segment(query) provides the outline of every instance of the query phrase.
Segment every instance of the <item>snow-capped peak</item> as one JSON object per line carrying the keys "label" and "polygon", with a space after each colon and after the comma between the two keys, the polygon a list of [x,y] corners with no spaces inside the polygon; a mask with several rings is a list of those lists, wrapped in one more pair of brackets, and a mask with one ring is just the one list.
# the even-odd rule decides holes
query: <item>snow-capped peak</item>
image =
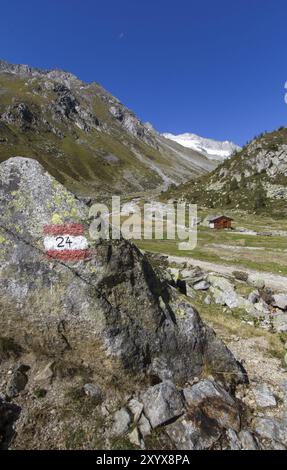
{"label": "snow-capped peak", "polygon": [[223,142],[201,137],[197,135],[190,133],[186,133],[178,135],[174,135],[170,133],[164,133],[163,136],[168,139],[172,140],[185,147],[190,148],[206,155],[209,159],[221,161],[225,159],[230,157],[235,151],[238,151],[242,148],[230,141],[223,141]]}

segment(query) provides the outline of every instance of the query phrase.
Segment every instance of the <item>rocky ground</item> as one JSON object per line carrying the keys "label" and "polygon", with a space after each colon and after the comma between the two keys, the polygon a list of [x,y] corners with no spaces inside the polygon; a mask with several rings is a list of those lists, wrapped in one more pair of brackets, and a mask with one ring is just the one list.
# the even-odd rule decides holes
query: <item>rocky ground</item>
{"label": "rocky ground", "polygon": [[[236,397],[248,407],[251,421],[257,432],[264,440],[272,436],[286,433],[287,401],[287,328],[286,289],[281,283],[275,284],[276,290],[265,285],[264,277],[258,274],[243,272],[214,273],[191,264],[193,260],[150,254],[150,258],[167,279],[190,297],[201,312],[204,320],[213,326],[215,330],[235,356],[244,366],[248,375],[249,385],[237,387]],[[212,267],[207,263],[199,263],[205,269]],[[274,446],[279,449],[284,447],[282,443]],[[277,289],[283,288],[283,292]]]}
{"label": "rocky ground", "polygon": [[[231,278],[233,277],[233,273],[236,272],[236,269],[244,270],[245,276],[249,275],[251,279],[255,278],[259,279],[270,288],[277,292],[283,291],[284,295],[287,292],[286,277],[281,275],[268,272],[260,271],[246,268],[246,266],[237,267],[233,265],[229,265],[200,260],[196,259],[191,261],[191,258],[186,258],[174,256],[169,256],[169,262],[172,264],[180,264],[185,261],[190,263],[191,262],[196,266],[207,272],[212,272]],[[249,251],[255,248],[248,247]]]}
{"label": "rocky ground", "polygon": [[[282,353],[286,310],[284,294],[278,297],[258,280],[236,272],[232,278],[208,273],[186,265],[179,268],[168,265],[166,258],[147,256],[126,240],[96,242],[89,240],[90,256],[83,261],[64,262],[46,256],[43,246],[43,225],[52,223],[56,224],[76,222],[88,225],[88,208],[51,177],[36,161],[18,157],[0,164],[0,237],[1,241],[0,310],[0,432],[2,448],[28,449],[111,449],[143,448],[150,449],[286,449],[286,417],[285,370],[277,358],[269,378],[264,375],[264,367],[257,376],[248,353],[248,338],[241,339],[236,322],[237,334],[230,335],[227,326],[233,310],[244,332],[249,328],[261,332],[269,343],[272,339],[277,356]],[[249,351],[258,350],[251,359],[260,361],[263,342],[259,333],[257,350],[252,342]],[[217,335],[209,324],[212,313]],[[223,314],[226,318],[225,330],[219,321]],[[229,349],[220,336],[230,345]]]}

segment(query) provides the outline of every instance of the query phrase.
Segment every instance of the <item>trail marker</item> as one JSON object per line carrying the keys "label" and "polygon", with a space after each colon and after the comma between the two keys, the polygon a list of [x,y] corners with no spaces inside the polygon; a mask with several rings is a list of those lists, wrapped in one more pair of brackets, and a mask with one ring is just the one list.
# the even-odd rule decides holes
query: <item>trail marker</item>
{"label": "trail marker", "polygon": [[67,224],[47,225],[43,228],[44,233],[44,246],[47,256],[64,261],[76,261],[85,259],[89,257],[89,247],[87,238],[84,235],[84,228],[82,224],[76,223],[71,223]]}

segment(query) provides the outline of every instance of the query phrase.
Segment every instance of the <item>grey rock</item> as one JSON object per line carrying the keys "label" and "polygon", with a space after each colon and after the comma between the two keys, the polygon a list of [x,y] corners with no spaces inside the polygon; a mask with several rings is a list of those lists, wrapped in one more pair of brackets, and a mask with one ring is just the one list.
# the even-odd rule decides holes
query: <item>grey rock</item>
{"label": "grey rock", "polygon": [[241,450],[241,448],[240,441],[236,432],[232,429],[228,429],[226,432],[226,436],[228,441],[228,446],[230,450]]}
{"label": "grey rock", "polygon": [[257,405],[262,408],[272,407],[276,407],[277,405],[276,399],[272,392],[266,383],[262,383],[257,385],[257,386],[253,388],[253,391]]}
{"label": "grey rock", "polygon": [[252,286],[258,289],[263,289],[265,286],[265,281],[256,275],[249,275],[248,278],[248,283]]}
{"label": "grey rock", "polygon": [[[166,359],[163,357],[157,357],[152,360],[152,362],[149,371],[149,375],[155,377],[161,381],[169,380],[173,380],[173,374],[171,370],[169,368]],[[166,305],[165,308],[166,310]]]}
{"label": "grey rock", "polygon": [[189,408],[200,408],[204,413],[207,416],[218,423],[218,427],[227,429],[230,428],[238,431],[240,426],[240,420],[239,411],[235,401],[224,388],[215,382],[205,379],[190,387],[186,388],[183,391],[186,402]]}
{"label": "grey rock", "polygon": [[260,298],[257,302],[257,298],[254,293],[249,299],[244,298],[244,297],[237,293],[232,283],[227,279],[223,277],[213,274],[209,274],[208,280],[211,284],[210,292],[211,292],[213,296],[216,303],[222,305],[227,305],[230,309],[239,308],[245,310],[248,314],[253,315],[257,317],[264,315],[269,315],[269,308],[267,304]]}
{"label": "grey rock", "polygon": [[250,431],[246,430],[242,430],[238,433],[231,429],[226,430],[226,437],[228,441],[228,448],[231,450],[259,450],[260,446],[257,439],[253,435]]}
{"label": "grey rock", "polygon": [[287,295],[285,294],[277,294],[273,295],[273,306],[277,307],[282,310],[287,310]]}
{"label": "grey rock", "polygon": [[135,427],[129,434],[128,436],[130,443],[138,447],[141,447],[141,440],[139,432],[137,428]]}
{"label": "grey rock", "polygon": [[167,270],[170,275],[175,283],[176,283],[179,278],[179,269],[175,268],[170,268],[169,266],[168,270]]}
{"label": "grey rock", "polygon": [[216,304],[224,306],[226,305],[230,307],[230,308],[234,308],[237,307],[238,303],[237,301],[237,297],[235,293],[230,291],[226,293],[227,292],[223,292],[221,289],[212,286],[210,289],[211,294],[212,293],[214,300]]}
{"label": "grey rock", "polygon": [[204,279],[204,276],[202,272],[199,268],[194,268],[190,269],[186,268],[181,271],[180,274],[181,279],[186,281],[192,284],[198,283]]}
{"label": "grey rock", "polygon": [[208,282],[204,280],[203,280],[199,282],[198,282],[193,285],[193,288],[196,290],[208,290],[210,286],[209,282]]}
{"label": "grey rock", "polygon": [[86,395],[92,398],[97,402],[100,404],[103,398],[103,393],[101,389],[98,385],[92,383],[88,383],[84,385],[84,391]]}
{"label": "grey rock", "polygon": [[151,424],[144,414],[141,414],[141,416],[138,422],[138,427],[140,432],[143,437],[149,436],[151,434],[152,430]]}
{"label": "grey rock", "polygon": [[200,282],[204,281],[204,274],[196,273],[192,278],[186,281],[187,282],[188,282],[192,285],[194,285]]}
{"label": "grey rock", "polygon": [[183,413],[184,406],[184,402],[182,394],[171,381],[166,381],[149,388],[142,396],[141,399],[144,405],[144,413],[153,428],[160,426],[179,416]]}
{"label": "grey rock", "polygon": [[195,290],[188,284],[186,284],[186,295],[191,298],[194,298],[195,296]]}
{"label": "grey rock", "polygon": [[129,427],[131,423],[131,417],[129,413],[126,408],[122,408],[115,413],[114,418],[114,423],[112,429],[112,435],[117,436],[121,436],[127,433],[129,429]]}
{"label": "grey rock", "polygon": [[[96,245],[88,236],[88,207],[70,193],[44,170],[39,163],[32,159],[14,157],[0,164],[0,235],[6,242],[1,244],[0,257],[0,294],[1,304],[0,327],[7,336],[15,337],[16,343],[28,351],[40,345],[43,352],[57,356],[72,350],[76,360],[80,363],[95,353],[95,341],[104,345],[101,353],[117,358],[123,371],[146,373],[157,358],[165,365],[164,369],[177,381],[185,381],[201,374],[206,364],[223,372],[235,382],[245,381],[245,375],[232,354],[216,336],[212,330],[202,322],[197,311],[176,292],[171,292],[161,283],[147,259],[133,244],[126,240],[104,241]],[[82,223],[86,232],[92,255],[84,262],[62,263],[46,257],[43,245],[43,227],[48,224],[72,223],[76,221]]]}
{"label": "grey rock", "polygon": [[255,431],[257,435],[261,438],[267,439],[271,441],[274,441],[286,447],[287,447],[287,423],[286,421],[270,417],[265,417],[261,418],[255,418],[253,425]]}
{"label": "grey rock", "polygon": [[204,302],[206,305],[210,305],[211,303],[211,296],[209,295],[207,295],[204,300]]}
{"label": "grey rock", "polygon": [[254,435],[249,431],[247,430],[241,430],[238,435],[240,441],[240,445],[242,450],[258,450],[260,447],[258,442]]}
{"label": "grey rock", "polygon": [[287,330],[287,313],[275,313],[271,318],[274,329],[278,332],[286,332]]}
{"label": "grey rock", "polygon": [[182,279],[187,281],[192,279],[194,275],[194,271],[190,269],[184,269],[180,271],[180,275],[181,279]]}
{"label": "grey rock", "polygon": [[6,389],[6,393],[8,397],[13,398],[19,395],[20,392],[24,390],[28,382],[28,378],[26,374],[23,370],[27,370],[24,365],[23,369],[21,366],[15,370],[12,374],[9,381],[8,381]]}
{"label": "grey rock", "polygon": [[258,291],[254,291],[250,293],[248,297],[248,301],[252,304],[256,304],[260,300],[260,296]]}
{"label": "grey rock", "polygon": [[153,147],[157,148],[157,144],[154,138],[155,134],[150,132],[150,130],[141,123],[132,112],[119,103],[114,103],[109,109],[112,116],[119,121],[120,125],[130,134],[135,137],[141,138],[149,145]]}
{"label": "grey rock", "polygon": [[281,389],[286,397],[287,400],[287,380],[283,380],[281,384]]}
{"label": "grey rock", "polygon": [[267,315],[268,317],[270,313],[270,309],[268,305],[264,300],[260,298],[258,302],[254,305],[255,310],[261,314],[261,315],[265,316]]}
{"label": "grey rock", "polygon": [[35,376],[33,381],[44,384],[49,383],[49,385],[52,381],[54,376],[54,366],[55,362],[53,361],[52,361],[47,364],[40,370],[38,372]]}
{"label": "grey rock", "polygon": [[216,427],[213,421],[210,420],[197,411],[197,413],[189,419],[185,416],[177,420],[177,421],[166,427],[166,432],[173,443],[174,447],[179,450],[205,450],[212,449],[213,445],[219,440],[221,433],[220,429]]}
{"label": "grey rock", "polygon": [[238,307],[239,300],[236,292],[233,285],[228,280],[223,277],[218,276],[213,274],[209,274],[207,279],[211,286],[210,290],[214,297],[216,303],[222,305],[227,305],[230,309]]}
{"label": "grey rock", "polygon": [[133,399],[128,402],[128,408],[131,412],[133,415],[134,421],[136,424],[139,420],[142,414],[143,410],[144,407],[142,403],[135,399]]}
{"label": "grey rock", "polygon": [[222,398],[228,402],[232,405],[234,405],[234,401],[232,397],[228,393],[225,389],[224,389],[218,384],[211,380],[207,379],[202,379],[204,380],[199,381],[191,387],[187,387],[183,389],[184,399],[185,397],[186,403],[190,406],[196,406],[208,398],[212,398],[216,397],[218,398]]}

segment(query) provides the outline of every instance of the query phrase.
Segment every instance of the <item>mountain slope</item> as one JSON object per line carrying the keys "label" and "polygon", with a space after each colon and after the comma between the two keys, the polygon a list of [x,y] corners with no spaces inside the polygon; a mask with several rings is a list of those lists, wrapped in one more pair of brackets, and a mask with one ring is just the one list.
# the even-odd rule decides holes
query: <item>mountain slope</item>
{"label": "mountain slope", "polygon": [[230,157],[234,152],[241,150],[241,147],[229,141],[222,142],[211,139],[201,137],[195,134],[190,133],[186,133],[178,135],[174,135],[169,133],[164,133],[163,136],[169,140],[174,141],[183,146],[194,150],[204,154],[210,159],[215,160],[221,161],[225,159]]}
{"label": "mountain slope", "polygon": [[145,125],[130,111],[109,93],[96,83],[86,84],[71,74],[61,71],[43,71],[23,65],[12,65],[0,60],[0,161],[16,155],[28,156],[37,159],[56,178],[77,194],[91,196],[113,192],[118,193],[167,188],[172,183],[177,184],[202,174],[214,168],[215,164],[199,153],[168,142],[149,126]]}
{"label": "mountain slope", "polygon": [[225,161],[211,173],[188,183],[179,186],[176,190],[167,192],[165,197],[182,197],[190,201],[207,207],[238,208],[251,211],[271,213],[275,215],[285,215],[287,211],[287,128],[281,128],[273,132],[262,135],[254,140],[233,157]]}

